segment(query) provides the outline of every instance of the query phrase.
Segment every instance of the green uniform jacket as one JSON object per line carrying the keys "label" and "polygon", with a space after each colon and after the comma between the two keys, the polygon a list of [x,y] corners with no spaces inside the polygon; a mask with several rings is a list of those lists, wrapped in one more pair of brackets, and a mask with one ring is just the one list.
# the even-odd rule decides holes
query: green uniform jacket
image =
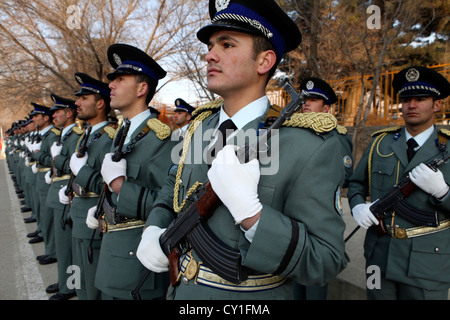
{"label": "green uniform jacket", "polygon": [[[377,265],[386,275],[387,279],[430,290],[441,290],[449,287],[450,279],[450,229],[431,234],[408,239],[394,239],[387,235],[378,236],[375,227],[371,227],[367,232],[364,247],[364,253],[367,265]],[[443,157],[437,148],[438,134],[436,128],[432,135],[417,152],[409,164],[407,158],[405,132],[405,128],[392,128],[384,137],[382,132],[375,135],[361,159],[350,181],[348,196],[351,208],[366,201],[366,196],[370,196],[370,201],[373,202],[386,194],[414,168],[421,163]],[[438,211],[440,220],[450,219],[450,197],[446,198],[443,202],[439,202],[417,187],[406,200],[416,208],[428,211]],[[384,218],[385,225],[396,225],[402,228],[411,228],[416,226],[396,214],[393,220],[391,213]],[[380,137],[373,149],[370,192],[369,194],[368,160],[370,151],[377,137]],[[447,184],[450,184],[450,164],[445,164],[440,167]]]}
{"label": "green uniform jacket", "polygon": [[[131,137],[131,142],[124,146],[124,150],[130,145],[142,129],[146,127],[147,120],[157,121],[166,133],[163,138],[158,138],[155,131],[151,130],[140,140],[134,146],[131,151],[124,156],[127,162],[127,179],[122,185],[119,197],[113,192],[112,199],[115,204],[119,215],[140,220],[145,220],[166,178],[171,164],[171,153],[173,144],[170,140],[170,128],[157,120],[153,114],[137,128]],[[143,227],[106,233],[103,236],[95,284],[97,288],[108,295],[122,299],[131,299],[130,293],[141,280],[147,269],[140,263],[135,254],[141,238]],[[143,299],[147,299],[164,297],[167,286],[160,282],[167,282],[167,275],[156,275],[152,273],[148,278],[140,292]],[[112,144],[111,153],[115,150],[117,141]]]}
{"label": "green uniform jacket", "polygon": [[[43,135],[42,134],[41,146],[40,150],[32,155],[32,158],[38,162],[37,168],[50,168],[52,165],[52,158],[51,154],[50,149],[53,143],[57,141],[60,133],[58,129],[52,128]],[[38,172],[36,179],[36,190],[41,194],[46,194],[50,187],[45,181],[45,176],[46,172]]]}
{"label": "green uniform jacket", "polygon": [[[54,159],[54,166],[60,176],[69,176],[71,172],[69,164],[71,155],[73,154],[76,148],[79,139],[83,132],[82,130],[75,126],[66,133],[64,137],[62,137],[62,147],[60,155],[56,156]],[[60,203],[58,191],[68,183],[69,177],[68,179],[57,181],[53,181],[50,187],[49,192],[47,199],[46,205],[52,208],[57,209],[64,210],[64,205]],[[70,208],[66,208],[66,215]]]}
{"label": "green uniform jacket", "polygon": [[336,130],[331,131],[337,136],[341,146],[344,166],[345,170],[345,181],[342,187],[347,189],[350,177],[353,173],[353,158],[352,154],[353,150],[353,146],[351,137],[347,133],[347,129],[339,125]]}
{"label": "green uniform jacket", "polygon": [[[105,154],[110,152],[112,140],[116,130],[109,126],[105,126],[91,133],[87,145],[87,153],[88,157],[87,164],[81,168],[73,182],[80,185],[87,192],[92,192],[99,195],[103,187],[103,179],[100,172],[102,164]],[[86,223],[87,211],[92,207],[97,205],[98,197],[79,197],[75,196],[72,201],[72,205],[70,209],[70,215],[73,221],[72,232],[73,236],[80,239],[91,239],[92,235],[92,230],[87,227]],[[95,239],[100,239],[98,232],[95,232]]]}
{"label": "green uniform jacket", "polygon": [[[279,152],[277,151],[272,138],[270,142],[272,152],[270,156],[271,160],[260,161],[261,171],[275,169],[271,175],[261,175],[258,190],[259,199],[263,205],[262,214],[252,244],[247,240],[243,232],[224,205],[220,205],[208,221],[210,228],[225,243],[235,249],[239,249],[243,257],[242,264],[258,273],[267,274],[276,274],[289,278],[284,284],[275,289],[249,293],[227,291],[200,285],[195,285],[193,280],[187,286],[182,282],[171,296],[177,299],[292,299],[294,281],[306,285],[324,284],[334,278],[345,266],[343,233],[345,228],[336,196],[344,179],[344,172],[340,147],[334,134],[317,134],[313,130],[293,127],[282,127],[279,131]],[[198,150],[205,150],[210,142],[207,136],[217,125],[219,117],[217,113],[207,117],[193,135],[189,149],[190,158],[187,159],[182,172],[179,191],[179,204],[185,197],[187,192],[195,182],[206,183],[209,166],[204,160],[198,165]],[[166,228],[174,218],[173,212],[165,208],[173,206],[175,178],[173,170],[157,201],[157,205],[150,214],[147,224]],[[246,125],[238,134],[250,132],[256,133],[259,124],[264,122],[266,114]],[[196,261],[201,262],[194,249],[193,254]]]}

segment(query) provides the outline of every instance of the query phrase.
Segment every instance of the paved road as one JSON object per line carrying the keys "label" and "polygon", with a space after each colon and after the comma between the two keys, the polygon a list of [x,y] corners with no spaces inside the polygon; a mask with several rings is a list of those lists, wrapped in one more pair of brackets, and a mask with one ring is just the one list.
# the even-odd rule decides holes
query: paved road
{"label": "paved road", "polygon": [[30,216],[30,212],[24,213],[20,212],[21,205],[17,197],[13,183],[8,172],[6,160],[1,159],[0,164],[0,255],[0,300],[47,300],[50,295],[45,292],[45,288],[49,285],[55,283],[57,278],[57,267],[56,263],[44,266],[37,263],[36,257],[44,253],[44,247],[43,242],[35,244],[29,244],[26,235],[36,230],[36,223],[25,224],[23,219]]}

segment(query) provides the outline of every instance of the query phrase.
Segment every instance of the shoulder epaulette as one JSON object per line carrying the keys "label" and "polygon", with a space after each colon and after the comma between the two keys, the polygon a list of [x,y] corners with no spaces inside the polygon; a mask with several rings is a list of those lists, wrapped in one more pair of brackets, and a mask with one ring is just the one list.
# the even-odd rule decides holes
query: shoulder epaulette
{"label": "shoulder epaulette", "polygon": [[171,135],[171,130],[169,126],[159,120],[159,119],[154,118],[149,120],[148,120],[147,124],[148,128],[155,132],[156,136],[161,140],[165,140],[167,138]]}
{"label": "shoulder epaulette", "polygon": [[439,128],[439,132],[441,133],[448,138],[450,138],[450,130],[441,128],[440,130]]}
{"label": "shoulder epaulette", "polygon": [[209,102],[199,107],[192,112],[192,117],[195,117],[205,111],[211,111],[215,112],[219,111],[222,104],[223,104],[223,100],[221,99],[219,100],[217,100]]}
{"label": "shoulder epaulette", "polygon": [[393,126],[395,127],[391,127],[385,128],[381,130],[374,132],[371,136],[373,137],[383,133],[392,133],[397,132],[401,130],[402,126]]}
{"label": "shoulder epaulette", "polygon": [[344,135],[348,133],[348,131],[346,127],[339,125],[337,125],[336,129],[339,134]]}
{"label": "shoulder epaulette", "polygon": [[58,136],[61,134],[61,130],[60,130],[57,128],[51,128],[53,129],[49,130]]}
{"label": "shoulder epaulette", "polygon": [[332,131],[337,126],[337,122],[336,118],[332,115],[328,113],[319,113],[312,112],[308,113],[297,113],[283,123],[283,126],[290,127],[304,128],[311,129],[318,133],[323,133]]}
{"label": "shoulder epaulette", "polygon": [[103,129],[108,136],[112,139],[114,139],[115,136],[117,132],[117,130],[112,127],[108,125],[103,128]]}
{"label": "shoulder epaulette", "polygon": [[72,130],[74,132],[79,135],[82,135],[83,134],[83,130],[76,126],[74,126]]}

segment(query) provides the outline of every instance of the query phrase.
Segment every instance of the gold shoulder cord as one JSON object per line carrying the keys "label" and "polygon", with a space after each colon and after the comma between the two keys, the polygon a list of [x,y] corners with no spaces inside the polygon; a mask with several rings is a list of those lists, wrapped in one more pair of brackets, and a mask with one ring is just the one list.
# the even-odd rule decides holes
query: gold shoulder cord
{"label": "gold shoulder cord", "polygon": [[372,161],[374,150],[376,145],[377,151],[377,153],[381,156],[382,156],[379,152],[378,146],[381,141],[387,134],[388,133],[382,133],[381,135],[377,136],[377,137],[372,145],[369,153],[368,164],[368,188],[369,196],[371,193],[371,177]]}
{"label": "gold shoulder cord", "polygon": [[[378,136],[377,137],[374,142],[370,150],[368,162],[368,184],[369,196],[371,193],[371,173],[373,153],[376,145],[377,153],[380,157],[381,157],[385,158],[393,155],[395,153],[393,152],[388,155],[382,155],[379,150],[379,143],[380,145],[382,139],[389,133],[385,132]],[[400,162],[400,160],[399,159],[398,163],[397,170],[396,184],[398,184]],[[394,222],[395,216],[395,211],[392,214],[391,225],[392,227]]]}
{"label": "gold shoulder cord", "polygon": [[[371,149],[370,150],[368,162],[368,186],[369,194],[370,196],[371,188],[371,176],[372,160],[375,147],[376,145],[377,153],[380,157],[386,158],[391,156],[395,153],[393,151],[391,154],[385,155],[381,154],[379,150],[379,146],[381,142],[381,140],[389,133],[385,132],[378,136],[377,137],[372,145]],[[400,163],[400,160],[398,163],[396,184],[397,182],[398,184],[399,167]]]}
{"label": "gold shoulder cord", "polygon": [[322,133],[332,131],[337,125],[337,120],[333,115],[325,113],[316,113],[312,112],[310,113],[305,113],[295,114],[289,119],[284,122],[283,126],[291,127],[308,128],[312,129],[318,133]]}
{"label": "gold shoulder cord", "polygon": [[186,196],[180,206],[178,204],[179,189],[181,181],[181,177],[184,164],[187,153],[190,143],[193,134],[200,124],[208,117],[212,114],[212,111],[205,111],[197,116],[195,120],[191,124],[188,129],[184,139],[182,153],[178,166],[175,185],[174,189],[173,204],[174,211],[177,213],[181,211],[184,207],[186,203],[188,197],[193,194],[198,187],[203,184],[197,181],[188,191]]}

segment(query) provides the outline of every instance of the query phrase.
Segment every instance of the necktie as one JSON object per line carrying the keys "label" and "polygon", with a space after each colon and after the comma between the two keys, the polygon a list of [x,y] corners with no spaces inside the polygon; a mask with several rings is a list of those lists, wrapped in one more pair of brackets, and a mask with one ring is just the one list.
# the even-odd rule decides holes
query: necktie
{"label": "necktie", "polygon": [[218,129],[219,130],[221,134],[219,136],[217,140],[211,149],[210,158],[211,161],[217,154],[226,144],[227,139],[233,131],[234,131],[238,128],[236,126],[231,119],[228,119],[221,124]]}
{"label": "necktie", "polygon": [[416,152],[414,149],[415,148],[418,146],[417,142],[412,138],[410,138],[407,142],[408,147],[407,150],[408,161],[412,161],[411,160],[414,156]]}

